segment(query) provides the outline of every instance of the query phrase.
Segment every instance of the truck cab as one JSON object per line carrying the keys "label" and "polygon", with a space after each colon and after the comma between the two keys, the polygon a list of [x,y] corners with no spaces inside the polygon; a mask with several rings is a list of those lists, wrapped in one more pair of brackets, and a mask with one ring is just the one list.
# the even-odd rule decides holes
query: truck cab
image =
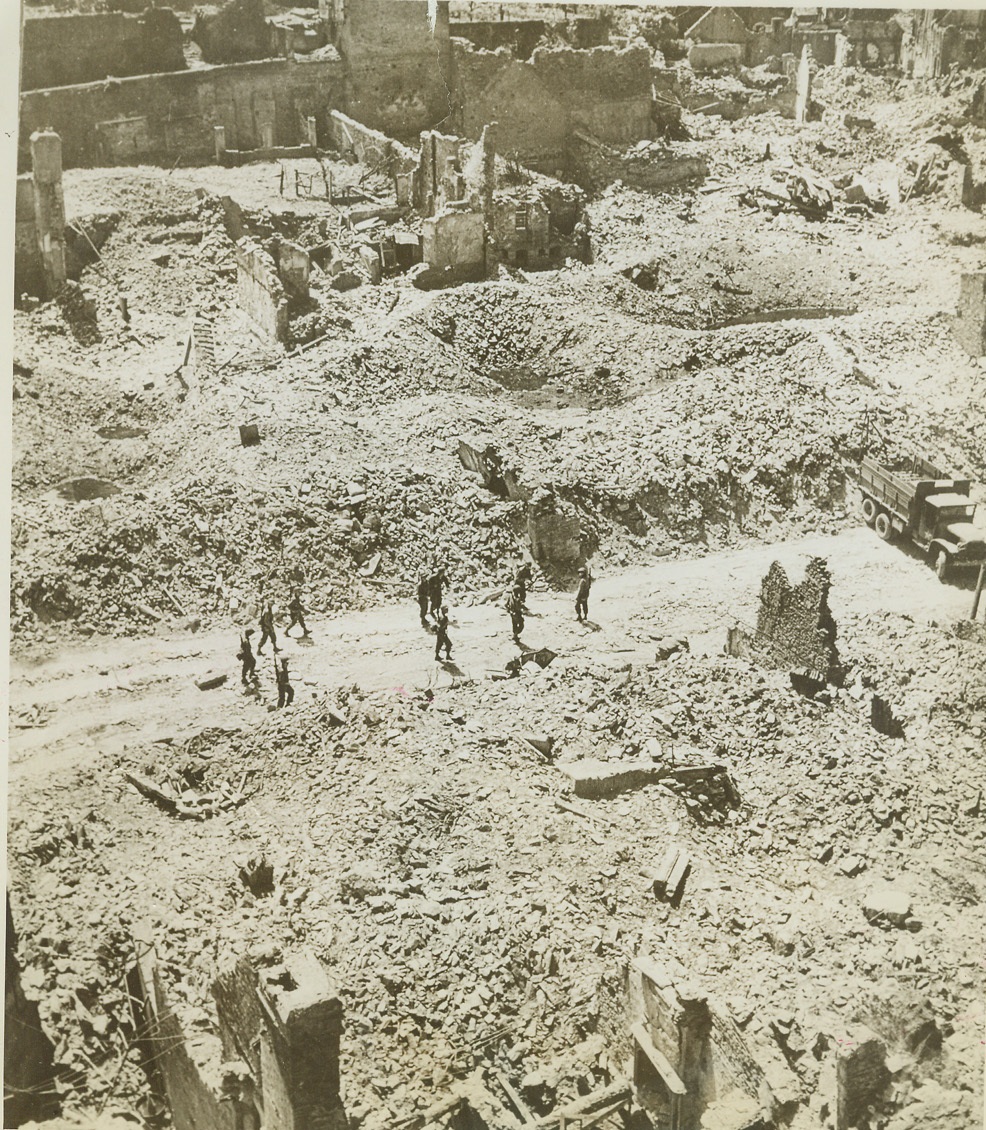
{"label": "truck cab", "polygon": [[936,571],[941,579],[951,567],[979,565],[986,557],[986,542],[983,530],[973,524],[976,508],[967,495],[947,492],[927,495],[923,501],[917,540],[927,542]]}

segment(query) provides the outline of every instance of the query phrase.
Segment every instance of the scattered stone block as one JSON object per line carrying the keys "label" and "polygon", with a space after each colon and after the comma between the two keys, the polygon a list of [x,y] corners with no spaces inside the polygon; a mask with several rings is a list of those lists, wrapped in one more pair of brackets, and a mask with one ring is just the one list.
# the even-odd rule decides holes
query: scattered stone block
{"label": "scattered stone block", "polygon": [[676,638],[668,636],[658,640],[655,657],[657,661],[663,661],[669,659],[672,655],[690,651],[690,646],[688,640],[683,638]]}
{"label": "scattered stone block", "polygon": [[909,897],[905,893],[889,888],[873,890],[866,898],[863,904],[863,912],[869,922],[876,924],[887,924],[900,928],[904,926],[911,913],[911,905]]}
{"label": "scattered stone block", "polygon": [[197,680],[195,685],[199,690],[204,691],[214,689],[226,683],[228,676],[226,673],[210,673]]}
{"label": "scattered stone block", "polygon": [[599,798],[611,796],[658,782],[669,773],[665,766],[649,761],[620,762],[614,763],[587,759],[559,766],[572,783],[574,795],[583,798]]}
{"label": "scattered stone block", "polygon": [[667,850],[658,868],[652,872],[644,872],[651,883],[654,894],[659,898],[668,901],[677,906],[680,901],[682,886],[691,866],[690,859],[685,851],[678,845],[672,845]]}
{"label": "scattered stone block", "polygon": [[536,750],[545,756],[549,756],[554,746],[554,738],[548,735],[529,733],[524,733],[518,735]]}
{"label": "scattered stone block", "polygon": [[240,444],[245,447],[260,444],[259,426],[255,424],[239,425]]}
{"label": "scattered stone block", "polygon": [[866,862],[857,856],[850,855],[843,858],[839,863],[839,868],[847,877],[854,877],[866,869]]}

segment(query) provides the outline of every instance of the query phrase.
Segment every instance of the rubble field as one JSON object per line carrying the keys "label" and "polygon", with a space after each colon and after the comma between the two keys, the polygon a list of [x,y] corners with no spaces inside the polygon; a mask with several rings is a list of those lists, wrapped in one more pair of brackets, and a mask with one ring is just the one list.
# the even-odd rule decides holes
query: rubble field
{"label": "rubble field", "polygon": [[[331,271],[312,268],[311,301],[285,344],[260,343],[237,300],[237,238],[292,240],[316,257],[331,243],[352,268],[358,243],[330,204],[283,194],[279,165],[65,170],[65,210],[91,308],[24,300],[14,314],[8,880],[24,986],[52,1040],[64,1124],[164,1127],[170,1119],[132,1003],[139,937],[152,936],[159,988],[201,1073],[224,1067],[214,982],[240,957],[263,969],[306,949],[325,970],[342,1007],[339,1089],[349,1130],[553,1126],[566,1106],[629,1084],[636,1045],[627,1000],[636,959],[657,960],[682,999],[705,1001],[758,1082],[748,1109],[709,1100],[705,1130],[838,1128],[842,1062],[863,1029],[881,1043],[886,1081],[864,1124],[871,1130],[969,1130],[981,1108],[986,855],[982,771],[986,714],[986,631],[967,617],[975,578],[941,584],[922,556],[865,528],[847,469],[878,443],[888,457],[919,449],[978,485],[986,481],[986,368],[954,339],[960,274],[984,270],[985,221],[926,160],[926,139],[947,131],[981,169],[986,132],[961,118],[973,84],[946,89],[847,68],[817,72],[822,119],[798,126],[774,113],[729,120],[684,111],[683,120],[709,163],[707,180],[661,195],[616,182],[588,196],[592,258],[536,272],[502,264],[485,280],[425,291],[404,275],[340,289]],[[790,670],[726,643],[756,630],[763,578],[778,560],[793,583],[820,557],[828,562],[841,679],[807,694]],[[919,190],[881,210],[841,202],[822,220],[767,196],[795,166],[829,179],[925,176]],[[261,691],[241,688],[235,648],[270,594],[297,696],[291,709],[273,711],[269,652],[260,659]],[[512,645],[502,599],[541,514],[577,522],[579,558],[550,548],[535,561],[523,647]],[[453,662],[436,666],[414,602],[418,574],[434,560],[448,564]],[[523,494],[502,498],[462,466],[460,444],[497,446]],[[335,186],[389,194],[388,177],[328,154]],[[188,333],[207,321],[215,344],[212,364],[183,369]],[[571,615],[577,566],[587,559],[594,576],[588,624]],[[312,638],[285,634],[290,589],[301,588]],[[666,1105],[641,1100],[634,1127],[670,1127]]]}

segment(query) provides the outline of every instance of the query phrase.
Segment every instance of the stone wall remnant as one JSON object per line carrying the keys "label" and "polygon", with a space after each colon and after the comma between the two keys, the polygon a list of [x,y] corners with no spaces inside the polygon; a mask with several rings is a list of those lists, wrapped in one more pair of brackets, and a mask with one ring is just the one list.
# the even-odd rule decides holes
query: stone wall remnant
{"label": "stone wall remnant", "polygon": [[[24,183],[30,185],[30,193],[19,188],[17,202],[23,210],[16,220],[21,232],[25,261],[23,269],[40,288],[40,296],[52,297],[58,293],[67,281],[65,226],[65,213],[62,178],[61,139],[57,133],[46,130],[33,133],[30,139],[32,172]],[[33,255],[28,244],[33,233]],[[28,199],[32,210],[27,213]]]}
{"label": "stone wall remnant", "polygon": [[685,31],[685,39],[700,44],[736,44],[745,46],[752,35],[741,18],[731,7],[711,7]]}
{"label": "stone wall remnant", "polygon": [[704,1111],[715,1101],[728,1101],[729,1108],[746,1116],[729,1124],[740,1126],[753,1125],[764,1107],[770,1110],[772,1095],[764,1071],[734,1023],[711,1008],[707,996],[697,985],[673,978],[669,970],[644,953],[633,960],[628,971],[628,1019],[634,1042],[635,1079],[644,1107],[663,1107],[680,1130],[698,1130]]}
{"label": "stone wall remnant", "polygon": [[408,173],[417,168],[419,156],[414,150],[394,140],[378,130],[373,129],[336,109],[329,113],[329,135],[332,142],[341,152],[353,154],[361,163],[369,165],[383,165],[395,176]]}
{"label": "stone wall remnant", "polygon": [[455,118],[459,132],[476,140],[487,123],[497,121],[497,149],[501,154],[535,170],[563,176],[570,163],[569,148],[574,131],[583,131],[605,143],[621,145],[652,136],[650,55],[645,46],[634,44],[624,48],[599,47],[583,51],[570,48],[537,48],[526,63],[515,59],[504,48],[494,52],[479,51],[463,40],[454,41],[455,88],[458,104]]}
{"label": "stone wall remnant", "polygon": [[26,91],[93,82],[112,77],[122,77],[184,70],[183,33],[179,19],[170,8],[150,7],[140,16],[114,12],[83,14],[33,15],[28,11],[23,23],[21,90]]}
{"label": "stone wall remnant", "polygon": [[804,124],[808,122],[810,114],[812,81],[811,66],[811,57],[808,46],[806,44],[802,50],[796,77],[796,89],[795,120],[797,124]]}
{"label": "stone wall remnant", "polygon": [[271,142],[279,146],[308,144],[307,119],[314,116],[319,135],[327,137],[330,108],[344,103],[344,68],[340,60],[271,60],[121,79],[116,82],[26,92],[20,99],[20,171],[30,169],[30,135],[33,130],[54,130],[62,139],[62,155],[65,168],[141,164],[210,163],[216,160],[215,126],[224,128],[223,144],[232,150],[254,150]]}
{"label": "stone wall remnant", "polygon": [[240,306],[248,316],[254,329],[261,335],[276,341],[287,340],[288,320],[288,299],[280,279],[273,259],[261,246],[248,237],[243,237],[236,244],[237,280],[237,293]]}
{"label": "stone wall remnant", "polygon": [[[367,126],[379,130],[408,144],[417,139],[422,129],[428,129],[448,118],[451,71],[448,0],[436,0],[432,7],[427,0],[334,0],[334,16],[338,32],[337,46],[347,66],[348,80],[346,105],[349,113]],[[432,25],[430,6],[435,17]]]}
{"label": "stone wall remnant", "polygon": [[483,213],[447,209],[424,220],[422,230],[422,260],[436,273],[444,274],[456,280],[481,278],[486,268],[486,239]]}
{"label": "stone wall remnant", "polygon": [[233,961],[220,971],[212,987],[217,1033],[187,1030],[177,1009],[181,994],[172,993],[156,957],[153,937],[146,925],[139,928],[136,941],[139,958],[136,973],[141,1031],[154,1031],[156,1039],[143,1051],[153,1058],[170,1107],[175,1130],[241,1130],[262,1125],[268,1130],[345,1130],[347,1123],[341,1099],[339,1066],[342,1007],[319,961],[307,950],[282,957],[275,952],[250,954]]}
{"label": "stone wall remnant", "polygon": [[836,1105],[836,1130],[848,1130],[861,1125],[869,1125],[869,1107],[880,1098],[891,1078],[885,1062],[886,1048],[877,1035],[869,1029],[861,1027],[853,1031],[852,1038],[840,1043],[836,1061],[837,1100]]}
{"label": "stone wall remnant", "polygon": [[551,253],[550,213],[535,189],[524,192],[496,192],[490,225],[492,231],[497,255],[500,259],[520,267],[536,267],[549,265]]}
{"label": "stone wall remnant", "polygon": [[838,683],[841,672],[836,644],[836,624],[828,605],[831,577],[825,560],[814,556],[807,565],[804,579],[796,586],[791,585],[782,566],[775,560],[762,583],[755,644],[765,662],[772,666],[797,672],[811,679],[824,683]]}
{"label": "stone wall remnant", "polygon": [[16,1127],[30,1120],[43,1120],[56,1116],[59,1102],[53,1087],[53,1045],[42,1027],[37,1002],[26,996],[21,983],[21,970],[16,953],[18,942],[14,926],[8,892],[6,898],[4,1062],[4,1127]]}

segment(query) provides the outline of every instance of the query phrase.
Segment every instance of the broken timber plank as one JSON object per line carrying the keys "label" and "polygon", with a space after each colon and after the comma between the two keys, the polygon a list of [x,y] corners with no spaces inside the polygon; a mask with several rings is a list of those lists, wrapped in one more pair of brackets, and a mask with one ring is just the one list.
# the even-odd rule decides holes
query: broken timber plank
{"label": "broken timber plank", "polygon": [[135,772],[125,771],[123,776],[130,783],[142,794],[160,804],[169,811],[175,811],[178,805],[178,798],[161,789],[156,783],[146,776]]}
{"label": "broken timber plank", "polygon": [[495,1070],[492,1075],[512,1104],[523,1122],[529,1124],[535,1124],[537,1120],[524,1103],[520,1095],[510,1083],[508,1079]]}
{"label": "broken timber plank", "polygon": [[687,1092],[687,1088],[668,1060],[653,1044],[643,1023],[637,1023],[632,1030],[632,1034],[637,1045],[658,1073],[667,1088],[672,1095],[684,1096]]}
{"label": "broken timber plank", "polygon": [[583,1119],[587,1121],[596,1114],[602,1112],[611,1113],[631,1100],[632,1091],[629,1085],[620,1081],[568,1104],[554,1111],[540,1120],[537,1125],[543,1130],[552,1130],[557,1127],[561,1130],[567,1122]]}

